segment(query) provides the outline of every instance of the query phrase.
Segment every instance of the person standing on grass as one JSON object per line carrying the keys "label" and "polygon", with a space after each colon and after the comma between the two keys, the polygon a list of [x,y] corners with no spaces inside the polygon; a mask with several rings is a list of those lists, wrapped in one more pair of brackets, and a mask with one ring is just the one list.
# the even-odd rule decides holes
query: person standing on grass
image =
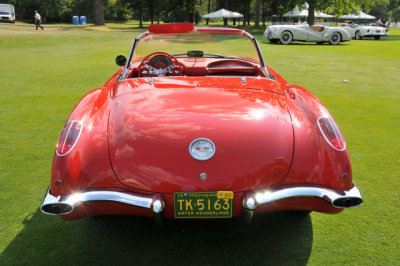
{"label": "person standing on grass", "polygon": [[34,11],[35,15],[35,17],[34,15],[35,20],[36,29],[37,31],[39,26],[42,30],[44,29],[41,25],[41,17],[37,10]]}

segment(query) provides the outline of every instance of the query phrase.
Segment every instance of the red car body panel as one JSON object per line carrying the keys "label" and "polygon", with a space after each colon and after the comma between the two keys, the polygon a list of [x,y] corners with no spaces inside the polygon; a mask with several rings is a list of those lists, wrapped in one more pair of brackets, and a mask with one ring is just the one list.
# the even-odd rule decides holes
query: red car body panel
{"label": "red car body panel", "polygon": [[[132,93],[126,93],[114,99],[111,109],[108,135],[111,161],[116,175],[120,181],[129,187],[157,192],[172,193],[176,191],[213,191],[224,190],[227,186],[234,192],[245,191],[275,184],[284,178],[289,169],[292,160],[293,144],[293,131],[284,96],[277,93],[274,86],[264,86],[274,81],[255,82],[249,81],[253,85],[248,89],[241,88],[240,78],[214,78],[207,78],[206,84],[213,87],[204,87],[201,79],[190,79],[186,81],[157,79],[151,86],[138,86],[131,88]],[[218,143],[216,153],[211,159],[204,162],[193,159],[188,152],[188,146],[195,138],[206,137]],[[198,178],[201,172],[206,172],[210,178],[205,182]],[[271,91],[264,90],[260,85],[271,89]],[[173,84],[179,84],[180,88],[173,88]],[[201,83],[199,87],[190,83]],[[190,84],[186,88],[184,82]]]}
{"label": "red car body panel", "polygon": [[[59,213],[63,219],[71,220],[93,215],[130,215],[153,216],[155,198],[162,198],[162,216],[174,219],[174,201],[173,196],[174,192],[234,191],[232,217],[240,216],[252,208],[247,198],[261,190],[281,191],[304,187],[321,191],[329,190],[327,194],[310,197],[307,193],[299,197],[287,196],[257,207],[253,213],[284,210],[308,210],[329,213],[337,213],[343,210],[328,200],[331,194],[342,195],[353,189],[351,165],[347,148],[341,150],[332,148],[321,132],[317,122],[320,117],[332,117],[317,98],[304,88],[290,85],[277,73],[269,67],[265,69],[250,61],[221,60],[213,58],[178,58],[182,71],[189,76],[151,77],[134,77],[141,71],[137,69],[140,60],[129,66],[127,78],[120,80],[123,70],[119,70],[103,86],[86,94],[76,106],[67,121],[80,121],[82,128],[75,145],[67,154],[54,156],[49,193],[58,202],[70,195],[85,192],[104,191],[137,195],[154,200],[147,207],[133,206],[120,201],[95,199],[89,202],[82,202],[69,212]],[[190,143],[197,138],[209,138],[215,143],[215,154],[210,160],[202,161],[194,159],[188,151]],[[238,65],[247,71],[249,64],[252,68],[251,76],[237,76],[233,68]],[[217,68],[208,73],[210,65],[226,66],[229,71],[222,75]],[[201,173],[207,173],[208,177],[205,181],[199,178]],[[359,196],[347,199],[357,198],[357,205],[362,204]],[[200,29],[211,33],[217,30]],[[165,29],[154,27],[155,32]],[[239,34],[245,34],[239,30],[232,30]],[[42,207],[46,214],[49,210]]]}
{"label": "red car body panel", "polygon": [[293,164],[289,173],[282,184],[290,184],[302,180],[303,183],[323,185],[335,189],[349,189],[353,186],[351,176],[352,174],[348,150],[340,151],[331,148],[320,133],[319,128],[315,126],[317,119],[322,116],[330,116],[330,114],[317,98],[304,88],[297,86],[290,86],[287,90],[287,102],[290,107],[293,124],[294,133],[296,137],[296,147],[294,157]]}

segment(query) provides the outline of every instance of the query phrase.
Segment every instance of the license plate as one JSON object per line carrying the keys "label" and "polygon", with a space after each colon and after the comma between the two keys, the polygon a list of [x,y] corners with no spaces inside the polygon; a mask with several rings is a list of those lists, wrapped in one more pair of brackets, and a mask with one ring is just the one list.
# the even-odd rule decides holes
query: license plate
{"label": "license plate", "polygon": [[215,191],[213,192],[180,192],[174,193],[174,206],[175,218],[232,218],[232,205],[234,192],[230,191]]}
{"label": "license plate", "polygon": [[376,30],[377,33],[380,33],[380,30]]}

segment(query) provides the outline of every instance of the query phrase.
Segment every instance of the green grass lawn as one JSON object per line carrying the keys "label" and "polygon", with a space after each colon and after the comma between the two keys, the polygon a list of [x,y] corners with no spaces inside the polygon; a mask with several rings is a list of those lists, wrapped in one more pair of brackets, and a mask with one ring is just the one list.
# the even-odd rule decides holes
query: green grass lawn
{"label": "green grass lawn", "polygon": [[353,176],[364,198],[362,207],[347,210],[337,215],[311,213],[307,218],[279,213],[260,216],[244,234],[235,220],[193,222],[189,221],[167,221],[162,229],[155,228],[152,219],[136,217],[113,217],[87,218],[71,222],[64,221],[59,218],[41,214],[39,207],[44,193],[49,183],[52,158],[59,133],[72,108],[88,90],[101,86],[118,68],[113,61],[118,54],[128,54],[133,37],[144,31],[129,25],[112,24],[108,27],[72,27],[68,25],[53,25],[42,31],[35,31],[32,25],[22,24],[16,26],[0,24],[0,248],[0,265],[107,264],[203,264],[207,265],[310,264],[394,265],[400,263],[400,92],[400,30],[390,30],[390,36],[377,41],[373,40],[352,41],[336,46],[297,42],[288,46],[270,44],[262,38],[262,30],[252,31],[258,38],[267,63],[291,83],[305,87],[318,96],[331,112],[345,136],[352,160]]}

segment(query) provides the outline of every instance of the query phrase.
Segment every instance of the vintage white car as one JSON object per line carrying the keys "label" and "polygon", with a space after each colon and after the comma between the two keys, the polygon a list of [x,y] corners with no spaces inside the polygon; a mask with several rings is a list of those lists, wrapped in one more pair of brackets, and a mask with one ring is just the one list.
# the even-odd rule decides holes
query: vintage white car
{"label": "vintage white car", "polygon": [[286,45],[291,43],[293,41],[303,41],[316,42],[319,44],[329,41],[330,44],[335,45],[339,44],[340,42],[349,41],[351,40],[350,34],[342,28],[338,27],[330,27],[319,25],[314,25],[310,26],[307,24],[302,25],[274,25],[268,26],[263,35],[272,43],[277,43],[279,42]]}
{"label": "vintage white car", "polygon": [[387,36],[388,34],[387,28],[379,26],[365,25],[360,25],[356,23],[341,23],[341,28],[345,29],[351,36],[351,37],[356,39],[359,40],[363,38],[364,37],[373,37],[377,40],[379,40],[381,36]]}

